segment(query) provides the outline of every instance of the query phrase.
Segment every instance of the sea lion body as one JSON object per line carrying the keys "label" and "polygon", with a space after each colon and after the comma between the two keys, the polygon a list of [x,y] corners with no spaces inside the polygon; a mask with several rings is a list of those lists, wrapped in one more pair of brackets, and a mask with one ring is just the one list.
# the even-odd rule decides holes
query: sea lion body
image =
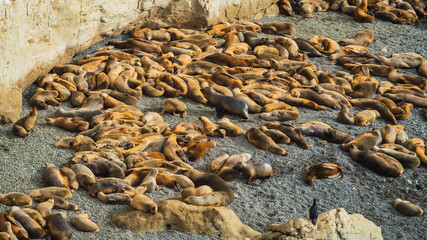
{"label": "sea lion body", "polygon": [[364,110],[360,112],[358,112],[354,117],[356,126],[357,125],[362,126],[366,126],[372,124],[376,119],[376,118],[380,117],[380,115],[378,111],[374,110]]}
{"label": "sea lion body", "polygon": [[358,150],[369,150],[380,143],[381,143],[382,140],[380,131],[378,129],[374,128],[372,131],[368,131],[361,134],[349,142],[341,145],[341,148],[345,151],[349,151],[352,145],[356,146]]}
{"label": "sea lion body", "polygon": [[69,189],[60,187],[44,187],[46,188],[35,189],[37,190],[32,190],[28,192],[28,195],[34,198],[38,198],[48,196],[52,196],[52,195],[61,197],[67,199],[71,197],[72,195],[71,191]]}
{"label": "sea lion body", "polygon": [[83,120],[79,118],[69,117],[58,117],[56,118],[46,118],[46,122],[50,125],[59,127],[69,131],[78,132],[84,131],[89,129],[89,122]]}
{"label": "sea lion body", "polygon": [[285,110],[273,110],[273,111],[265,113],[260,113],[259,116],[263,119],[269,121],[283,121],[296,120],[299,118],[299,114],[297,111]]}
{"label": "sea lion body", "polygon": [[71,166],[71,168],[76,174],[77,179],[80,187],[81,185],[84,189],[89,190],[90,188],[96,181],[95,175],[93,173],[89,168],[84,165],[80,164],[75,164]]}
{"label": "sea lion body", "polygon": [[234,167],[243,173],[245,175],[249,177],[248,182],[248,184],[252,184],[253,180],[261,178],[261,179],[273,177],[273,170],[271,165],[267,163],[256,163],[246,164],[242,162],[240,162]]}
{"label": "sea lion body", "polygon": [[355,120],[353,115],[351,114],[350,113],[348,106],[342,103],[341,104],[341,109],[336,118],[337,121],[345,124],[352,125],[355,123]]}
{"label": "sea lion body", "polygon": [[206,87],[202,89],[203,94],[204,93],[209,104],[213,105],[216,109],[218,115],[222,115],[224,111],[225,112],[235,114],[242,117],[246,119],[250,119],[248,112],[248,105],[244,102],[243,101],[233,97],[225,96],[216,92],[215,90],[210,87]]}
{"label": "sea lion body", "polygon": [[9,206],[15,206],[28,207],[32,206],[33,201],[32,200],[30,196],[26,194],[15,192],[9,192],[11,193],[4,194],[0,194],[0,203]]}
{"label": "sea lion body", "polygon": [[97,194],[98,199],[99,199],[103,202],[109,204],[130,204],[132,200],[132,197],[127,194],[123,193],[116,193],[106,194],[101,191]]}
{"label": "sea lion body", "polygon": [[270,122],[264,125],[270,129],[275,129],[279,130],[286,135],[301,148],[308,149],[309,147],[308,143],[305,141],[300,130],[296,127],[291,124],[279,123]]}
{"label": "sea lion body", "polygon": [[253,127],[253,128],[248,129],[245,134],[246,138],[253,144],[259,148],[265,150],[267,150],[276,154],[284,156],[288,155],[287,151],[277,146],[275,142],[272,139],[262,132],[257,128]]}
{"label": "sea lion body", "polygon": [[143,211],[148,213],[155,214],[157,213],[158,207],[156,203],[139,191],[137,191],[137,193],[133,199],[131,203],[132,208],[136,209],[137,210]]}
{"label": "sea lion body", "polygon": [[19,222],[27,231],[30,238],[42,238],[46,236],[46,233],[42,227],[24,211],[15,206],[10,209],[9,214]]}
{"label": "sea lion body", "polygon": [[346,133],[334,129],[327,124],[321,122],[317,122],[313,121],[314,122],[309,122],[298,126],[299,130],[301,131],[303,135],[314,136],[324,139],[330,142],[337,143],[345,143],[349,141],[350,140],[350,136]]}
{"label": "sea lion body", "polygon": [[163,106],[162,110],[160,114],[164,114],[166,112],[172,114],[176,116],[180,116],[185,117],[186,115],[187,108],[185,104],[185,103],[182,102],[175,98],[168,98],[163,102]]}
{"label": "sea lion body", "polygon": [[226,131],[226,136],[234,137],[239,136],[244,134],[244,132],[240,127],[233,123],[232,123],[230,119],[226,118],[223,118],[218,121],[218,126]]}
{"label": "sea lion body", "polygon": [[112,178],[103,178],[105,179],[100,179],[95,182],[91,187],[89,190],[89,195],[93,196],[91,197],[96,197],[97,193],[102,191],[102,192],[106,194],[113,193],[128,193],[132,194],[133,188],[127,184],[124,180]]}
{"label": "sea lion body", "polygon": [[380,153],[376,153],[370,150],[359,150],[356,145],[351,145],[350,150],[350,155],[352,159],[366,167],[382,176],[391,177],[396,177],[400,176],[403,172],[403,167],[399,161],[387,155]]}
{"label": "sea lion body", "polygon": [[412,168],[410,169],[416,168],[420,165],[420,161],[416,154],[415,153],[411,154],[404,153],[390,148],[385,148],[381,147],[381,148],[374,146],[373,151],[385,154],[394,158],[400,162],[404,168]]}
{"label": "sea lion body", "polygon": [[364,109],[373,110],[377,110],[380,114],[382,118],[391,124],[397,124],[396,120],[394,116],[389,109],[385,104],[377,100],[371,99],[351,99],[350,101],[353,106],[356,106]]}
{"label": "sea lion body", "polygon": [[33,108],[28,114],[14,123],[12,129],[13,134],[19,137],[23,138],[27,136],[33,131],[34,131],[34,127],[37,117],[37,108]]}
{"label": "sea lion body", "polygon": [[329,179],[340,178],[345,174],[342,170],[338,165],[334,164],[329,164],[325,163],[323,164],[317,164],[309,167],[306,172],[303,179],[308,185],[313,185],[315,179],[320,179],[327,178]]}
{"label": "sea lion body", "polygon": [[72,238],[72,229],[70,225],[62,215],[61,213],[57,212],[47,216],[45,219],[46,220],[48,229],[52,239],[65,240],[71,240]]}
{"label": "sea lion body", "polygon": [[93,222],[90,220],[88,214],[84,213],[81,213],[73,218],[72,221],[72,225],[77,229],[80,231],[87,232],[97,232],[99,231],[99,227]]}
{"label": "sea lion body", "polygon": [[420,216],[423,214],[423,210],[421,208],[414,204],[408,201],[405,201],[399,198],[396,198],[394,201],[394,206],[398,211],[407,216]]}
{"label": "sea lion body", "polygon": [[36,198],[36,201],[40,202],[44,202],[50,200],[48,199],[52,198],[54,202],[53,204],[53,208],[56,209],[60,209],[76,211],[79,210],[78,206],[68,201],[61,197],[55,196],[48,196],[46,197]]}

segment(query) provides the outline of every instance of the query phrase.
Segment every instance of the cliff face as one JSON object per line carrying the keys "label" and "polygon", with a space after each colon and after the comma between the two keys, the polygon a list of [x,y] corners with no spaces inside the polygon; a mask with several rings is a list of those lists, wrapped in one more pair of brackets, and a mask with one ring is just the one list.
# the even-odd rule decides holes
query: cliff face
{"label": "cliff face", "polygon": [[[117,0],[113,1],[103,0],[86,1],[82,0],[41,0],[37,1],[3,0],[0,4],[0,121],[4,123],[18,120],[21,109],[21,92],[38,78],[37,77],[46,73],[55,65],[69,62],[73,56],[100,41],[130,30],[137,26],[143,26],[155,28],[162,27],[181,27],[202,28],[219,22],[228,21],[257,19],[265,15],[277,14],[278,10],[275,4],[276,0]],[[9,99],[14,99],[14,101],[5,101]]]}

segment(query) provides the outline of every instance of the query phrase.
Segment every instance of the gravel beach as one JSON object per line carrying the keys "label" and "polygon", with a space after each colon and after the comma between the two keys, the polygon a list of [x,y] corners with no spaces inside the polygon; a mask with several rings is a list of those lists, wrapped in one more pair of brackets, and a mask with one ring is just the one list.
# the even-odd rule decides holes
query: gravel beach
{"label": "gravel beach", "polygon": [[[351,159],[348,153],[341,150],[339,144],[327,143],[318,138],[304,137],[311,147],[307,150],[300,148],[294,143],[281,146],[289,152],[289,156],[283,157],[259,149],[248,142],[244,136],[234,138],[213,138],[218,145],[200,160],[191,164],[196,168],[205,171],[208,163],[215,158],[225,153],[230,155],[244,153],[252,154],[251,162],[267,162],[273,166],[273,178],[263,181],[255,180],[254,185],[246,184],[247,179],[243,176],[229,183],[235,193],[235,201],[227,207],[236,213],[243,223],[260,232],[265,232],[271,224],[308,216],[308,211],[314,198],[319,199],[320,212],[335,208],[342,207],[349,213],[358,213],[363,215],[382,229],[384,239],[427,239],[427,221],[426,214],[419,217],[406,217],[393,208],[393,200],[398,197],[412,202],[427,211],[427,174],[425,165],[414,169],[405,169],[401,177],[395,178],[382,177],[358,164]],[[30,190],[42,187],[42,172],[46,164],[53,163],[61,167],[73,154],[75,150],[54,148],[53,142],[61,137],[74,136],[71,132],[47,125],[45,118],[54,116],[57,106],[46,110],[39,110],[34,132],[24,139],[14,136],[11,131],[12,124],[0,125],[0,193],[17,192],[26,193]],[[362,30],[368,28],[374,32],[374,40],[367,48],[374,54],[387,51],[386,56],[392,53],[413,52],[427,58],[427,21],[423,20],[416,24],[407,26],[394,24],[379,20],[366,24],[357,23],[353,18],[341,13],[323,12],[315,14],[315,18],[276,16],[261,18],[261,22],[280,21],[294,23],[297,30],[296,37],[308,39],[315,35],[325,36],[337,41],[343,38],[350,37]],[[110,220],[130,206],[116,205],[107,205],[95,198],[90,197],[85,190],[77,190],[70,201],[80,207],[80,211],[67,211],[68,221],[81,212],[86,212],[100,228],[100,232],[94,233],[73,232],[74,239],[216,239],[208,236],[184,233],[171,229],[159,232],[147,233],[134,233],[116,227]],[[352,138],[363,132],[376,128],[380,129],[387,123],[382,119],[377,119],[374,124],[366,127],[350,126],[339,123],[333,118],[339,111],[314,111],[299,107],[300,119],[288,122],[295,125],[313,121],[320,121],[328,124],[332,127],[350,134]],[[309,186],[301,180],[305,171],[309,166],[321,163],[337,163],[345,173],[343,179],[315,180],[314,186]],[[180,122],[192,122],[200,125],[198,118],[201,114],[214,121],[218,120],[213,108],[185,99],[179,99],[187,104],[187,117],[181,118],[170,115],[162,115],[171,128]],[[427,123],[422,116],[422,109],[415,107],[409,119],[397,123],[405,126],[410,138],[427,138]],[[160,112],[164,98],[150,98],[143,96],[136,106],[144,112],[151,111]],[[334,73],[344,69],[325,58],[309,59],[322,70]],[[239,122],[239,116],[226,115],[244,130],[254,126],[259,127],[267,122],[253,114],[254,122]],[[174,189],[165,189],[147,195],[152,199],[174,197],[178,194]],[[36,86],[32,85],[24,91],[22,117],[30,111],[28,102]],[[95,46],[76,57],[81,57],[102,46],[105,42]],[[72,105],[68,102],[60,105],[68,110]],[[415,187],[416,182],[425,188],[418,191]],[[6,211],[10,208],[0,204],[0,211]],[[353,107],[351,112],[359,112],[359,108]],[[415,74],[415,70],[405,71]]]}

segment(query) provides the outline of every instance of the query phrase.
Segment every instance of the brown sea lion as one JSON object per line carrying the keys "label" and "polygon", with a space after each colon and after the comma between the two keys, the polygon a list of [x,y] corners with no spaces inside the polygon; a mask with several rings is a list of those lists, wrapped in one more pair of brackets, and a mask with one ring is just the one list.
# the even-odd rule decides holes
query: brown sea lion
{"label": "brown sea lion", "polygon": [[218,121],[218,126],[226,131],[226,136],[234,137],[239,136],[244,134],[244,132],[240,127],[233,123],[232,123],[230,119],[224,117]]}
{"label": "brown sea lion", "polygon": [[273,139],[273,141],[277,144],[286,144],[290,142],[291,141],[289,137],[287,135],[280,131],[276,129],[268,129],[267,127],[263,126],[260,129],[262,132],[268,136]]}
{"label": "brown sea lion", "polygon": [[67,167],[64,167],[60,169],[61,173],[67,178],[69,187],[73,190],[77,190],[79,188],[79,184],[77,178],[77,177],[74,171]]}
{"label": "brown sea lion", "polygon": [[225,137],[226,136],[226,132],[224,129],[220,129],[219,125],[215,124],[206,117],[202,116],[200,116],[199,119],[202,124],[203,128],[203,131],[206,135],[211,136]]}
{"label": "brown sea lion", "polygon": [[21,209],[25,212],[33,219],[42,227],[44,227],[46,226],[46,222],[39,212],[37,210],[30,208],[23,208],[25,209]]}
{"label": "brown sea lion", "polygon": [[278,155],[286,156],[288,155],[287,151],[282,148],[278,147],[274,141],[272,139],[255,127],[251,127],[253,128],[248,129],[245,134],[246,138],[253,144],[259,148],[265,150],[267,150]]}
{"label": "brown sea lion", "polygon": [[99,227],[93,222],[89,219],[89,215],[85,213],[81,213],[73,218],[72,220],[72,224],[77,230],[85,232],[97,232],[99,231]]}
{"label": "brown sea lion", "polygon": [[366,167],[382,176],[389,177],[396,177],[400,176],[403,172],[403,167],[400,162],[393,158],[387,155],[380,153],[375,153],[374,151],[366,150],[359,150],[356,145],[350,145],[350,155],[352,159]]}
{"label": "brown sea lion", "polygon": [[32,108],[32,110],[25,116],[14,123],[12,129],[13,134],[17,136],[22,138],[27,137],[33,130],[34,132],[34,127],[37,117],[37,108]]}
{"label": "brown sea lion", "polygon": [[396,130],[392,125],[388,124],[381,129],[382,143],[395,143],[397,131]]}
{"label": "brown sea lion", "polygon": [[348,106],[342,103],[341,104],[341,109],[336,118],[337,121],[345,124],[352,125],[354,124],[355,120],[353,114],[350,114],[350,112]]}
{"label": "brown sea lion", "polygon": [[328,109],[327,107],[319,105],[316,103],[310,100],[301,98],[294,97],[290,92],[280,91],[274,91],[269,94],[268,93],[268,97],[282,101],[287,104],[291,105],[292,106],[302,107],[315,110],[324,110]]}
{"label": "brown sea lion", "polygon": [[159,171],[157,168],[152,168],[149,174],[147,174],[145,178],[142,181],[140,185],[141,186],[146,188],[146,190],[145,191],[149,193],[150,193],[160,189],[159,188],[157,185],[156,178]]}
{"label": "brown sea lion", "polygon": [[35,208],[41,214],[43,218],[46,218],[46,216],[50,215],[53,207],[54,205],[54,200],[53,198],[49,198],[48,200],[37,204]]}
{"label": "brown sea lion", "polygon": [[28,195],[34,198],[38,198],[48,196],[58,196],[67,199],[71,197],[72,195],[71,191],[70,190],[66,188],[56,187],[44,187],[46,188],[35,189],[37,190],[32,190],[28,192]]}
{"label": "brown sea lion", "polygon": [[46,233],[42,227],[24,211],[22,210],[18,207],[14,206],[15,207],[10,208],[9,213],[12,217],[16,219],[24,228],[28,233],[29,238],[42,238],[46,236]]}
{"label": "brown sea lion", "polygon": [[246,94],[242,93],[240,89],[238,88],[234,88],[232,91],[235,98],[239,99],[243,101],[248,105],[248,109],[249,113],[257,113],[262,111],[262,107],[259,105],[248,96]]}
{"label": "brown sea lion", "polygon": [[210,162],[207,167],[208,172],[214,173],[215,174],[220,171],[220,170],[225,163],[229,157],[229,155],[227,154],[223,154]]}
{"label": "brown sea lion", "polygon": [[420,161],[416,154],[414,152],[408,153],[401,152],[390,148],[373,146],[373,151],[385,154],[394,158],[400,162],[404,168],[412,168],[410,169],[416,168],[420,165]]}
{"label": "brown sea lion", "polygon": [[140,210],[148,213],[155,214],[157,213],[158,207],[156,203],[154,202],[148,197],[143,194],[144,192],[144,187],[140,187],[136,190],[136,194],[131,203],[133,209]]}
{"label": "brown sea lion", "polygon": [[265,23],[255,22],[256,24],[260,26],[263,33],[279,35],[288,35],[292,37],[295,36],[296,31],[295,26],[291,23],[277,22],[273,22]]}
{"label": "brown sea lion", "polygon": [[1,214],[0,212],[0,231],[2,231],[7,232],[10,236],[15,237],[13,240],[20,239],[28,239],[28,233],[19,222],[7,213],[6,212],[2,212]]}
{"label": "brown sea lion", "polygon": [[46,118],[46,122],[50,125],[59,127],[69,131],[78,132],[84,131],[89,129],[89,122],[82,120],[84,119],[73,117],[58,117],[56,118]]}
{"label": "brown sea lion", "polygon": [[366,0],[362,0],[359,5],[358,5],[354,11],[354,16],[357,22],[365,23],[369,23],[373,22],[375,18],[374,16],[367,13],[368,9],[368,1]]}
{"label": "brown sea lion", "polygon": [[246,162],[250,160],[251,156],[250,154],[244,153],[246,154],[241,154],[230,156],[221,167],[220,171],[216,174],[221,178],[226,181],[231,181],[238,178],[241,174],[240,170],[235,169],[235,166],[240,162]]}
{"label": "brown sea lion", "polygon": [[167,98],[163,103],[163,107],[161,112],[160,113],[160,114],[164,114],[166,112],[174,115],[177,116],[185,117],[187,108],[185,104],[185,103],[182,102],[175,98]]}
{"label": "brown sea lion", "polygon": [[384,96],[396,102],[404,101],[403,102],[414,104],[413,105],[418,107],[422,107],[426,108],[427,106],[427,97],[422,97],[410,94],[400,93],[395,94],[389,93],[385,93]]}
{"label": "brown sea lion", "polygon": [[95,176],[102,177],[114,177],[122,179],[126,176],[122,168],[112,161],[101,159],[92,161],[83,164],[91,170]]}
{"label": "brown sea lion", "polygon": [[285,103],[281,102],[276,102],[278,103],[273,103],[265,104],[263,107],[263,112],[271,112],[275,110],[290,110],[297,111],[297,108]]}
{"label": "brown sea lion", "polygon": [[52,238],[52,239],[71,240],[72,238],[72,230],[71,226],[66,220],[61,213],[57,212],[47,216],[45,219],[47,223],[47,227],[49,231],[49,233]]}
{"label": "brown sea lion", "polygon": [[240,171],[245,175],[249,177],[248,182],[248,184],[252,184],[254,179],[260,179],[269,178],[273,176],[273,170],[271,165],[267,163],[255,163],[247,164],[243,162],[238,162],[234,168]]}
{"label": "brown sea lion", "polygon": [[203,94],[199,83],[196,79],[191,76],[185,75],[179,75],[179,77],[183,79],[186,83],[188,87],[187,97],[192,100],[201,103],[207,103],[207,100]]}
{"label": "brown sea lion", "polygon": [[304,178],[303,177],[304,181],[305,182],[309,185],[313,185],[315,179],[321,179],[326,178],[331,179],[342,178],[344,174],[343,170],[337,165],[335,164],[322,163],[324,164],[317,164],[309,167],[305,173]]}
{"label": "brown sea lion", "polygon": [[17,192],[9,192],[11,193],[4,194],[0,194],[0,203],[9,206],[17,206],[28,207],[32,206],[33,201],[29,195]]}
{"label": "brown sea lion", "polygon": [[356,126],[357,125],[362,126],[366,126],[372,124],[376,119],[376,118],[380,117],[380,115],[378,111],[374,110],[364,110],[360,112],[358,112],[354,117]]}
{"label": "brown sea lion", "polygon": [[328,142],[337,143],[345,143],[349,141],[350,139],[350,135],[348,135],[348,134],[332,128],[332,127],[327,124],[320,122],[312,121],[298,126],[299,129],[303,135],[312,136],[318,137],[327,140]]}
{"label": "brown sea lion", "polygon": [[203,185],[196,188],[194,187],[188,187],[182,190],[181,195],[181,199],[184,200],[189,197],[192,196],[202,196],[213,192],[212,188],[211,187],[206,185]]}
{"label": "brown sea lion", "polygon": [[114,46],[117,48],[133,48],[141,50],[145,52],[152,53],[154,53],[160,55],[162,54],[162,49],[157,45],[145,40],[133,38],[130,38],[124,41],[113,41],[109,42],[109,44]]}
{"label": "brown sea lion", "polygon": [[263,119],[269,121],[283,121],[296,120],[299,118],[299,114],[297,111],[287,110],[274,110],[270,112],[260,113],[259,116]]}
{"label": "brown sea lion", "polygon": [[353,145],[357,147],[357,149],[362,150],[369,150],[380,143],[381,143],[382,140],[380,131],[376,128],[375,128],[371,131],[367,131],[359,135],[355,138],[349,142],[341,145],[341,148],[345,151],[349,151],[351,147]]}
{"label": "brown sea lion", "polygon": [[44,170],[43,175],[43,181],[46,186],[53,186],[70,189],[68,180],[60,170],[55,164],[47,164]]}
{"label": "brown sea lion", "polygon": [[418,69],[418,74],[424,77],[427,77],[427,61],[425,58],[421,63]]}
{"label": "brown sea lion", "polygon": [[60,209],[76,211],[80,208],[76,205],[68,201],[61,197],[55,196],[48,196],[46,197],[36,198],[35,200],[39,202],[45,202],[49,200],[49,199],[53,199],[54,203],[53,208],[56,209]]}
{"label": "brown sea lion", "polygon": [[306,149],[310,148],[309,147],[308,143],[305,141],[300,130],[296,127],[291,124],[281,123],[270,122],[264,125],[265,126],[270,129],[275,129],[279,130],[285,134],[294,142],[300,147]]}
{"label": "brown sea lion", "polygon": [[407,216],[420,216],[423,214],[423,210],[418,206],[408,201],[405,201],[399,198],[396,198],[394,201],[394,206],[398,211]]}
{"label": "brown sea lion", "polygon": [[385,104],[379,101],[372,99],[351,99],[350,101],[353,106],[356,106],[365,109],[373,110],[377,110],[380,114],[382,118],[391,124],[397,124],[396,120],[394,116]]}
{"label": "brown sea lion", "polygon": [[106,194],[100,191],[97,195],[98,199],[99,199],[103,202],[109,204],[130,204],[132,200],[132,197],[127,194],[123,193],[116,193]]}
{"label": "brown sea lion", "polygon": [[233,97],[225,96],[216,92],[213,88],[209,87],[204,87],[202,90],[209,104],[214,106],[216,110],[219,117],[223,117],[221,116],[226,112],[240,116],[246,119],[250,119],[248,112],[248,105],[244,102],[243,101]]}
{"label": "brown sea lion", "polygon": [[177,141],[177,137],[176,134],[172,133],[173,134],[170,134],[164,143],[162,147],[162,151],[165,156],[167,160],[172,161],[176,160],[180,160],[189,161],[183,152],[182,148],[178,145]]}
{"label": "brown sea lion", "polygon": [[337,109],[339,106],[339,102],[331,97],[330,95],[324,94],[319,94],[314,91],[310,89],[296,88],[295,88],[291,90],[292,97],[293,96],[298,98],[302,98],[310,100],[316,102],[317,104],[326,106],[333,109]]}
{"label": "brown sea lion", "polygon": [[422,89],[427,89],[427,78],[422,76],[418,76],[409,74],[399,73],[398,74],[395,69],[390,71],[387,77],[389,81],[395,83],[408,84],[412,84],[417,86]]}
{"label": "brown sea lion", "polygon": [[374,35],[373,31],[369,30],[370,29],[366,29],[358,33],[352,37],[347,39],[340,39],[342,40],[338,41],[339,45],[343,46],[354,45],[366,46],[370,44],[373,40],[374,39]]}
{"label": "brown sea lion", "polygon": [[425,165],[427,165],[426,146],[423,140],[418,138],[412,138],[414,139],[410,139],[405,143],[405,147],[412,151],[414,151],[417,155],[421,162],[422,163]]}
{"label": "brown sea lion", "polygon": [[417,68],[422,62],[424,58],[420,55],[414,53],[408,52],[406,53],[396,53],[392,54],[390,58],[388,58],[384,56],[378,56],[382,63],[386,65],[395,67],[396,68]]}
{"label": "brown sea lion", "polygon": [[81,185],[84,189],[89,190],[92,185],[96,182],[96,178],[92,171],[87,167],[85,165],[79,164],[75,164],[71,166],[71,168],[75,173],[80,187]]}
{"label": "brown sea lion", "polygon": [[93,197],[97,196],[98,192],[104,192],[105,194],[114,193],[124,193],[128,194],[132,196],[134,195],[134,191],[132,187],[128,184],[126,180],[115,178],[104,178],[98,180],[93,184],[89,190],[89,195]]}
{"label": "brown sea lion", "polygon": [[79,91],[72,91],[70,101],[72,106],[75,107],[79,107],[81,106],[83,102],[86,97],[83,92]]}

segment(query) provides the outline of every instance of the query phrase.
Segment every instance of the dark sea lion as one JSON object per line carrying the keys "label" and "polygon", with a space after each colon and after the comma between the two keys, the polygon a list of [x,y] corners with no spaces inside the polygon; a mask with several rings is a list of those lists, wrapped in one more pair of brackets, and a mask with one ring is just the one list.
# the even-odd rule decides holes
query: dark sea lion
{"label": "dark sea lion", "polygon": [[328,142],[337,143],[345,143],[349,141],[350,139],[350,135],[348,135],[348,134],[332,128],[329,125],[322,122],[318,122],[312,121],[298,126],[299,130],[301,131],[303,135],[312,136],[318,137],[327,140]]}
{"label": "dark sea lion", "polygon": [[55,164],[47,164],[44,170],[43,175],[43,181],[46,186],[53,186],[70,189],[68,185],[68,180],[60,170]]}
{"label": "dark sea lion", "polygon": [[281,123],[270,122],[264,125],[270,129],[275,129],[279,130],[285,134],[294,142],[300,147],[306,149],[310,148],[309,147],[308,143],[304,140],[301,131],[296,127],[291,124]]}
{"label": "dark sea lion", "polygon": [[104,192],[105,194],[114,193],[126,193],[131,195],[133,191],[133,188],[126,183],[122,179],[112,178],[106,178],[104,179],[100,179],[95,182],[91,187],[89,191],[89,195],[93,197],[97,196],[98,192]]}
{"label": "dark sea lion", "polygon": [[410,169],[416,168],[420,165],[420,161],[416,154],[412,152],[411,154],[406,153],[394,150],[390,148],[386,148],[382,147],[380,148],[376,146],[374,146],[373,151],[385,154],[394,158],[400,162],[404,168],[412,168]]}
{"label": "dark sea lion", "polygon": [[396,120],[394,116],[385,104],[379,101],[372,99],[351,99],[350,101],[353,106],[356,106],[364,109],[377,110],[380,114],[382,118],[391,124],[397,124]]}
{"label": "dark sea lion", "polygon": [[303,177],[304,181],[305,182],[309,185],[313,185],[315,179],[321,179],[326,178],[331,179],[342,178],[344,174],[343,170],[337,165],[335,164],[322,163],[324,164],[317,164],[309,167],[305,173],[304,178]]}
{"label": "dark sea lion", "polygon": [[287,144],[291,141],[289,137],[285,134],[279,130],[275,129],[268,129],[267,127],[263,126],[260,129],[263,133],[270,137],[276,144]]}
{"label": "dark sea lion", "polygon": [[103,160],[101,159],[99,160],[91,161],[87,163],[83,164],[87,167],[96,175],[94,176],[103,177],[114,177],[123,179],[125,176],[125,174],[122,168],[121,168],[116,164],[111,161],[107,160]]}
{"label": "dark sea lion", "polygon": [[71,226],[66,220],[61,213],[57,212],[47,216],[45,219],[47,223],[47,227],[52,238],[52,239],[71,240],[72,238],[72,230]]}
{"label": "dark sea lion", "polygon": [[28,233],[29,238],[42,238],[46,236],[46,233],[42,227],[24,211],[15,206],[16,207],[12,207],[9,211],[9,214],[19,222],[24,228]]}
{"label": "dark sea lion", "polygon": [[209,104],[214,106],[217,112],[217,113],[220,117],[226,112],[240,116],[246,119],[249,119],[248,108],[247,104],[241,100],[238,99],[233,97],[225,96],[216,92],[213,88],[209,87],[204,87],[202,90],[207,99]]}
{"label": "dark sea lion", "polygon": [[71,166],[71,168],[76,174],[76,175],[79,185],[83,187],[84,189],[89,190],[92,185],[96,182],[96,178],[92,171],[87,167],[85,165],[79,164],[75,164]]}
{"label": "dark sea lion", "polygon": [[301,38],[295,38],[297,39],[293,39],[297,44],[299,49],[302,51],[307,52],[309,57],[321,57],[326,56],[320,52],[315,48],[314,48],[312,44],[306,40]]}

